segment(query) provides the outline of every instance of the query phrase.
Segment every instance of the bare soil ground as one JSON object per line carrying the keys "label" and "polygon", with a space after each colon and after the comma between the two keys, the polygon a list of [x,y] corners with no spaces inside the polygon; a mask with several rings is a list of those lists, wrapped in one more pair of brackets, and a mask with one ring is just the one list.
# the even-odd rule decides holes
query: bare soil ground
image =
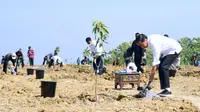
{"label": "bare soil ground", "polygon": [[[57,81],[56,96],[53,98],[44,98],[40,96],[41,94],[40,81],[42,80],[35,79],[35,75],[23,75],[23,71],[19,71],[18,75],[5,74],[2,72],[0,72],[0,102],[0,111],[13,112],[19,111],[20,112],[200,112],[200,68],[187,66],[183,67],[177,74],[175,78],[170,78],[172,93],[173,91],[173,97],[158,98],[148,99],[139,99],[132,97],[138,93],[136,87],[131,90],[122,90],[122,91],[114,89],[114,76],[113,72],[122,69],[121,67],[117,67],[107,66],[107,73],[100,77],[98,77],[98,86],[97,90],[98,96],[98,101],[94,103],[95,87],[95,76],[93,72],[91,67],[87,66],[65,65],[62,69],[58,71],[54,71],[50,70],[45,71],[45,77],[43,80]],[[160,89],[159,79],[157,74],[154,81],[152,85],[153,87],[152,91],[158,94],[161,90]],[[141,85],[147,82],[147,77],[150,71],[150,67],[145,68],[145,73],[140,75],[142,76]],[[131,87],[130,85],[126,85],[127,88]]]}

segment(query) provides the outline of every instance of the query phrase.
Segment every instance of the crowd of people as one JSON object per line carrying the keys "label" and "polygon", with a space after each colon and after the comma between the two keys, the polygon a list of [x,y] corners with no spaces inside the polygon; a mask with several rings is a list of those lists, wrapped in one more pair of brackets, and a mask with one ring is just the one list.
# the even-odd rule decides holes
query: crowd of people
{"label": "crowd of people", "polygon": [[[152,69],[150,74],[149,77],[149,83],[152,83],[154,78],[155,72],[158,70],[160,82],[160,86],[162,90],[162,92],[158,94],[161,96],[168,96],[172,94],[170,87],[169,77],[173,76],[174,77],[176,75],[171,75],[170,70],[175,70],[175,71],[179,69],[180,61],[180,56],[182,49],[181,45],[175,40],[171,38],[166,34],[165,35],[153,34],[149,36],[147,36],[144,34],[136,33],[135,35],[135,39],[132,43],[132,45],[128,48],[124,54],[125,62],[126,66],[130,66],[130,64],[136,66],[133,68],[137,68],[136,72],[144,73],[143,65],[144,66],[145,66],[147,62],[146,55],[146,48],[149,47],[152,49],[153,55]],[[90,50],[91,57],[93,57],[93,63],[92,61],[93,68],[96,74],[101,75],[104,73],[106,69],[105,69],[103,57],[103,46],[102,46],[94,40],[93,40],[89,37],[88,36],[85,40]],[[17,52],[13,53],[8,53],[7,55],[3,56],[2,57],[1,64],[3,64],[3,70],[6,74],[7,72],[7,67],[9,63],[11,66],[11,73],[16,73],[17,69],[20,65],[20,63],[23,69],[24,65],[24,56],[21,49],[20,48]],[[49,68],[58,64],[61,68],[63,65],[62,59],[58,56],[58,52],[54,50],[54,53],[50,53],[44,56],[44,57],[42,65],[48,65]],[[34,66],[34,50],[29,45],[27,55],[28,59],[29,57],[29,62],[30,66]],[[83,60],[77,59],[77,63],[78,65],[83,64],[83,65],[87,64],[91,63],[90,62],[89,58],[85,56]],[[119,60],[118,58],[114,60],[113,64],[114,66],[119,65]],[[197,62],[197,57],[199,56],[193,56],[194,64],[194,66]]]}
{"label": "crowd of people", "polygon": [[[19,50],[13,53],[9,53],[4,56],[2,56],[1,63],[3,66],[3,72],[7,73],[7,72],[8,65],[11,71],[11,74],[16,74],[21,64],[22,69],[23,69],[25,65],[24,61],[24,57],[25,58],[21,48]],[[41,65],[48,65],[49,68],[53,66],[54,67],[55,65],[59,65],[61,68],[63,65],[63,63],[61,58],[59,57],[57,52],[55,50],[54,53],[50,53],[44,57],[43,64]],[[27,56],[29,60],[29,64],[30,66],[34,66],[34,58],[35,56],[34,49],[31,48],[31,46],[28,47]]]}

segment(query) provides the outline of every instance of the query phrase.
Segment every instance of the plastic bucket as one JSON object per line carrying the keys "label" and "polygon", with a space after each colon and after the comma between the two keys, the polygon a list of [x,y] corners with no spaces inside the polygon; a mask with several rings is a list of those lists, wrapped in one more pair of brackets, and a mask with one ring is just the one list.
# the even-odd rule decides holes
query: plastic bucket
{"label": "plastic bucket", "polygon": [[34,69],[28,68],[27,71],[27,75],[33,75],[34,73]]}
{"label": "plastic bucket", "polygon": [[43,98],[48,97],[55,97],[56,85],[57,82],[49,81],[41,81],[41,96],[45,97]]}
{"label": "plastic bucket", "polygon": [[44,70],[38,69],[36,71],[36,79],[43,79],[44,77]]}

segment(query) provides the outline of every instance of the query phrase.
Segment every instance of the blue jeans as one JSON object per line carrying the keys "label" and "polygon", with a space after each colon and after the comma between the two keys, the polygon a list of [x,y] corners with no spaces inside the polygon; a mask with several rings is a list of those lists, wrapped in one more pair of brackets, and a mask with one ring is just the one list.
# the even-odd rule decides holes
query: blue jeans
{"label": "blue jeans", "polygon": [[[104,63],[103,65],[103,60],[101,56],[99,56],[95,59],[97,60],[93,60],[93,68],[95,72],[96,73],[102,75],[104,71],[103,67]],[[99,73],[97,73],[97,70],[99,70]]]}

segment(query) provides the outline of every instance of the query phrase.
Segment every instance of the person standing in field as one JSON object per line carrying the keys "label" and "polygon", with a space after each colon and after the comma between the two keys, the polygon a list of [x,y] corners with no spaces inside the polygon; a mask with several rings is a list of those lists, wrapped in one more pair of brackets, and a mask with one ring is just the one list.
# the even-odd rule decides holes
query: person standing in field
{"label": "person standing in field", "polygon": [[103,52],[103,47],[99,45],[101,44],[98,43],[97,44],[95,40],[91,40],[91,38],[89,37],[86,38],[86,43],[88,44],[90,49],[91,55],[94,59],[93,62],[93,68],[96,74],[102,75],[105,71],[103,70],[105,70],[104,67],[104,63],[102,58]]}
{"label": "person standing in field", "polygon": [[34,66],[34,51],[31,47],[30,45],[28,48],[28,50],[27,55],[29,59],[29,62],[30,66]]}
{"label": "person standing in field", "polygon": [[79,56],[77,60],[77,65],[80,65],[81,61]]}
{"label": "person standing in field", "polygon": [[6,57],[2,56],[1,63],[2,66],[3,64],[5,59],[4,58]]}
{"label": "person standing in field", "polygon": [[20,62],[22,64],[22,68],[24,68],[24,61],[23,52],[22,54],[21,47],[16,53],[17,57],[18,57],[16,61],[17,61],[17,66],[20,66]]}
{"label": "person standing in field", "polygon": [[[179,56],[182,50],[182,48],[180,44],[175,40],[162,35],[157,34],[153,34],[147,37],[146,35],[142,34],[137,34],[136,37],[136,44],[141,47],[144,48],[150,47],[152,49],[153,53],[153,57],[152,68],[151,72],[149,76],[149,83],[151,83],[153,81],[156,70],[158,69],[159,73],[159,74],[161,89],[163,89],[163,91],[157,95],[164,96],[171,96],[172,94],[170,87],[169,76],[169,69],[172,64]],[[161,53],[163,56],[164,57],[160,60]]]}

